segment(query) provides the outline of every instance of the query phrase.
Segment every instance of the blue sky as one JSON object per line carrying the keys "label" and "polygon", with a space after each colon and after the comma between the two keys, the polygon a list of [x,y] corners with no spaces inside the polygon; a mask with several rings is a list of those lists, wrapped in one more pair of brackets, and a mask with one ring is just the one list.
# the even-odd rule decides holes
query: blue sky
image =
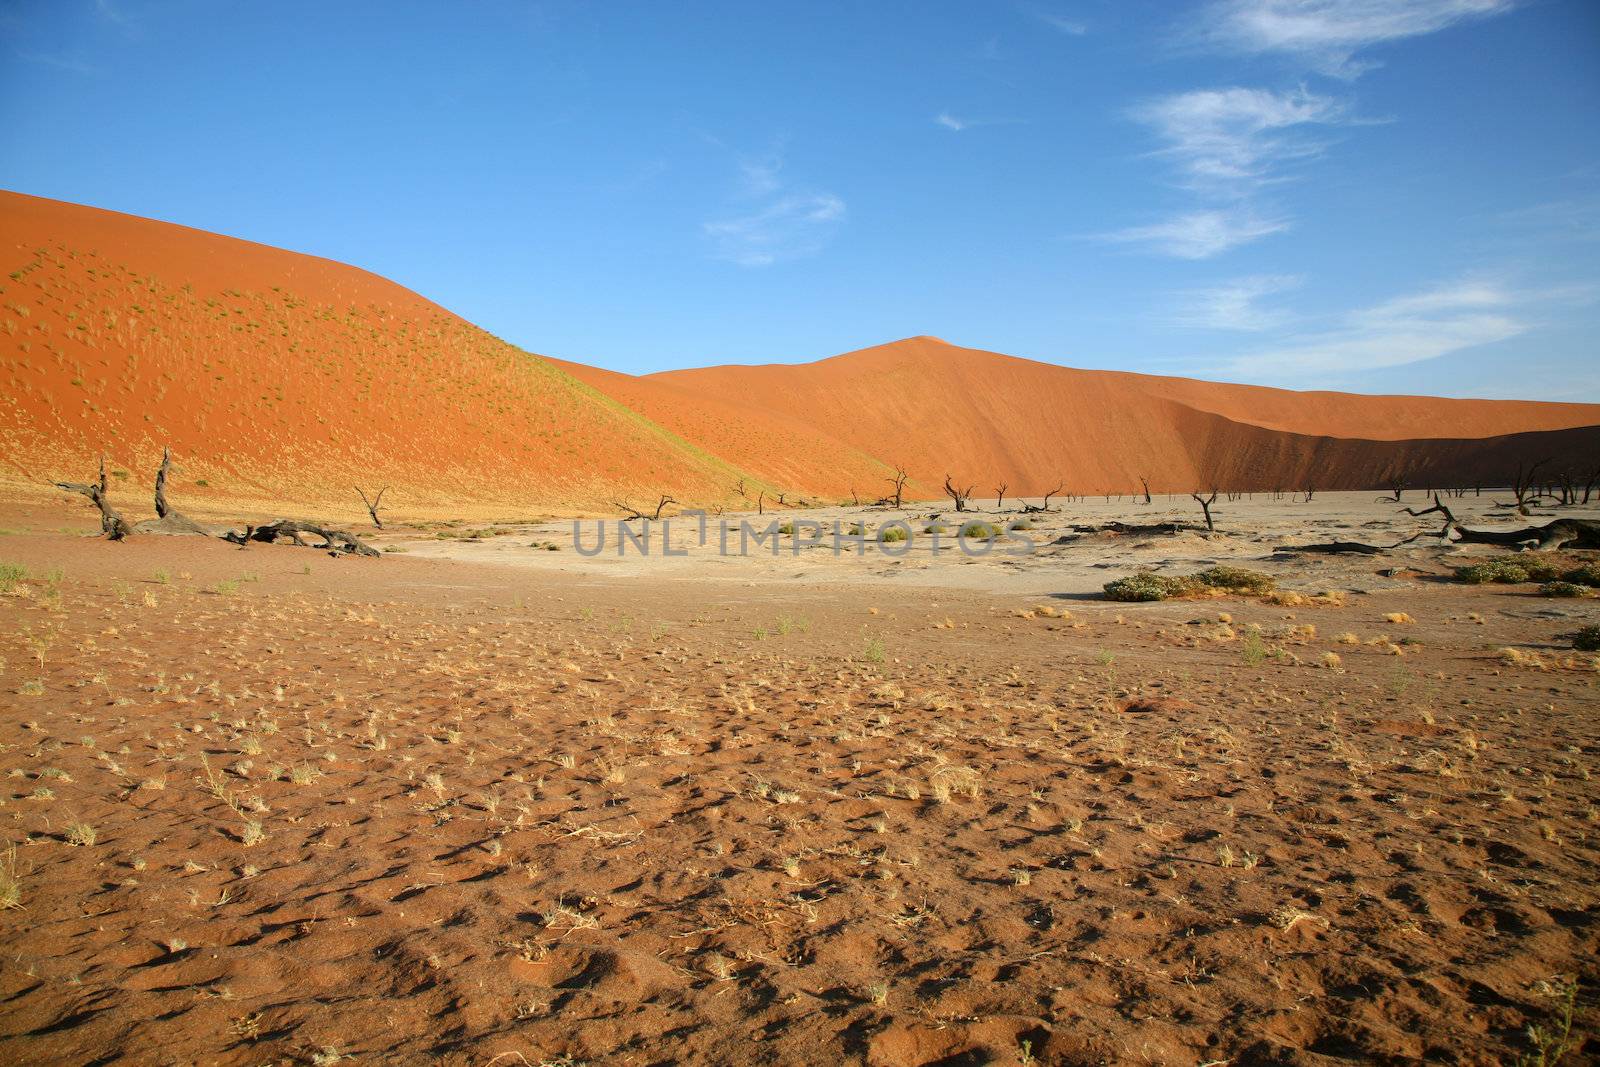
{"label": "blue sky", "polygon": [[0,3],[0,187],[160,218],[357,264],[399,281],[527,349],[632,372],[716,363],[802,361],[918,333],[1056,363],[1318,388],[1600,401],[1600,5],[1590,0],[1021,0],[1006,2],[217,4],[200,0],[15,0]]}

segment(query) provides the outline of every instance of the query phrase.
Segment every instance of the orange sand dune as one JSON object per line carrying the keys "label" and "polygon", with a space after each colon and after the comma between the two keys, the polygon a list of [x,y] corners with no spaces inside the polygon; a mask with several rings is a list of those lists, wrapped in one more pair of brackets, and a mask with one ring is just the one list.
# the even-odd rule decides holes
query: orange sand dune
{"label": "orange sand dune", "polygon": [[341,506],[360,512],[352,485],[392,485],[386,503],[409,513],[445,512],[465,502],[513,513],[535,508],[591,510],[608,498],[645,495],[664,485],[683,497],[722,498],[742,472],[704,453],[544,360],[513,347],[400,286],[354,267],[174,225],[16,194],[0,194],[0,252],[7,277],[0,282],[0,380],[0,480],[28,486],[91,475],[94,456],[106,450],[130,497],[144,498],[163,444],[181,457],[177,497],[191,507],[256,501],[264,508]]}
{"label": "orange sand dune", "polygon": [[[1247,490],[1315,484],[1327,489],[1371,488],[1407,472],[1419,483],[1429,478],[1492,482],[1509,478],[1519,460],[1543,459],[1594,464],[1600,437],[1600,405],[1307,393],[1115,372],[1076,370],[953,345],[932,337],[917,337],[802,365],[734,366],[666,372],[649,376],[689,394],[770,410],[826,428],[850,445],[907,466],[920,487],[932,495],[948,473],[985,495],[1004,482],[1012,493],[1039,493],[1061,483],[1078,492],[1127,491],[1144,475],[1156,490],[1185,490],[1216,484]],[[1489,440],[1532,431],[1571,431],[1558,436]]]}
{"label": "orange sand dune", "polygon": [[755,494],[870,499],[887,493],[890,468],[907,466],[910,496],[937,497],[946,472],[987,496],[1004,483],[1012,494],[1038,494],[1059,484],[1079,493],[1130,491],[1144,475],[1155,490],[1373,487],[1405,474],[1416,484],[1507,480],[1517,463],[1550,457],[1575,469],[1600,454],[1600,406],[1305,393],[1113,372],[1073,370],[917,337],[799,366],[719,367],[636,377],[534,355],[507,344],[418,295],[359,268],[160,222],[12,193],[0,193],[0,379],[0,486],[37,492],[53,480],[87,478],[98,453],[108,453],[128,510],[137,514],[162,446],[171,445],[181,464],[174,494],[190,510],[241,508],[361,513],[353,485],[392,486],[386,503],[407,515],[603,511],[617,498],[645,504],[666,492],[685,504],[740,505],[736,484]]}

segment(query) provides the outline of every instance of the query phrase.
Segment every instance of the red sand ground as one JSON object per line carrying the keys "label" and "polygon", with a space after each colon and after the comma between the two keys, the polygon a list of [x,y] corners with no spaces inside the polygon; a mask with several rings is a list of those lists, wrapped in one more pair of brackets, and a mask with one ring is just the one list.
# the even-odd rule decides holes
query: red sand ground
{"label": "red sand ground", "polygon": [[0,1061],[9,1063],[426,1064],[1155,1064],[1509,1063],[1534,1051],[1529,1026],[1557,1034],[1569,983],[1580,982],[1573,1063],[1595,1062],[1590,1034],[1600,937],[1595,656],[1560,652],[1571,624],[1520,588],[1426,583],[1294,610],[1253,598],[1145,605],[1009,598],[874,585],[627,580],[407,557],[337,560],[303,549],[143,536],[121,545],[58,534],[10,534],[0,552],[31,575],[0,597],[0,825],[0,903],[0,1029]]}
{"label": "red sand ground", "polygon": [[686,503],[735,505],[741,477],[753,494],[875,498],[894,464],[911,469],[911,496],[937,497],[946,472],[987,494],[1004,481],[1012,494],[1038,494],[1060,483],[1079,493],[1129,492],[1145,474],[1155,490],[1370,487],[1407,473],[1415,484],[1508,480],[1519,460],[1590,460],[1600,446],[1600,406],[1290,392],[1058,367],[916,338],[800,366],[715,368],[633,377],[536,356],[504,343],[410,291],[353,267],[173,225],[11,193],[0,193],[0,250],[7,276],[0,285],[0,490],[38,495],[53,478],[88,478],[95,455],[107,450],[136,517],[163,444],[178,454],[184,505],[197,513],[281,509],[360,515],[352,485],[390,485],[389,508],[413,516],[609,511],[619,497],[644,506],[664,492]]}

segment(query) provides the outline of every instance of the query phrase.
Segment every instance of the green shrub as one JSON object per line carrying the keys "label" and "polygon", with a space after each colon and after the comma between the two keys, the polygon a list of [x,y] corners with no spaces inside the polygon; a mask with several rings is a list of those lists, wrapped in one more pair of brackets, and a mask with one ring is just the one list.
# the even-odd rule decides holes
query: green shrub
{"label": "green shrub", "polygon": [[795,536],[795,526],[793,522],[786,522],[778,527],[778,533],[782,535]]}
{"label": "green shrub", "polygon": [[1527,570],[1518,560],[1504,559],[1457,567],[1455,573],[1457,580],[1471,584],[1517,584],[1526,582],[1531,580]]}
{"label": "green shrub", "polygon": [[1262,595],[1274,591],[1275,579],[1263,573],[1219,564],[1191,576],[1192,580],[1204,586],[1247,595]]}
{"label": "green shrub", "polygon": [[966,524],[960,529],[960,536],[964,538],[990,540],[998,536],[1000,532],[994,525],[979,521],[974,521]]}
{"label": "green shrub", "polygon": [[1583,627],[1573,635],[1573,648],[1582,651],[1600,651],[1600,625],[1589,625]]}
{"label": "green shrub", "polygon": [[924,529],[924,533],[932,534],[948,532],[949,528],[945,523],[935,521],[929,524]]}
{"label": "green shrub", "polygon": [[907,530],[901,527],[891,526],[880,531],[878,540],[885,543],[894,542],[903,542],[908,540],[909,536]]}
{"label": "green shrub", "polygon": [[1009,529],[1015,531],[1022,531],[1031,530],[1033,527],[1030,521],[1024,519],[1014,521],[1009,525]]}
{"label": "green shrub", "polygon": [[1556,581],[1542,584],[1538,591],[1541,596],[1563,598],[1578,598],[1590,596],[1592,591],[1584,586],[1565,581]]}
{"label": "green shrub", "polygon": [[1600,563],[1588,562],[1563,574],[1562,580],[1569,583],[1595,588],[1600,588]]}
{"label": "green shrub", "polygon": [[1104,586],[1105,594],[1108,599],[1116,601],[1147,602],[1163,600],[1182,595],[1187,587],[1183,580],[1144,572],[1112,581]]}
{"label": "green shrub", "polygon": [[0,563],[0,594],[9,593],[27,576],[27,570],[24,565],[12,563]]}
{"label": "green shrub", "polygon": [[850,536],[863,536],[865,532],[863,524],[858,523],[852,523],[848,531]]}

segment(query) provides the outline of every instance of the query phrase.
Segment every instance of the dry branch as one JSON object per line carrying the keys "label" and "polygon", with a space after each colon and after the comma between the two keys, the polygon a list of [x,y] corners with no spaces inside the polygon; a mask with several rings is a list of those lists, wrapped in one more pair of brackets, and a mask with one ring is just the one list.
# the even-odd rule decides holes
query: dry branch
{"label": "dry branch", "polygon": [[[274,543],[281,537],[288,537],[293,544],[304,547],[313,547],[328,550],[332,555],[349,554],[379,558],[379,552],[348,532],[297,520],[283,519],[261,525],[246,525],[243,532],[230,531],[222,535],[223,539],[244,546],[251,542]],[[301,535],[310,534],[323,539],[323,545],[308,545]]]}
{"label": "dry branch", "polygon": [[131,526],[112,507],[109,501],[105,458],[103,454],[100,458],[98,483],[80,483],[58,482],[54,484],[60,489],[86,496],[95,504],[101,515],[102,531],[109,540],[118,541],[126,538],[133,532]]}

